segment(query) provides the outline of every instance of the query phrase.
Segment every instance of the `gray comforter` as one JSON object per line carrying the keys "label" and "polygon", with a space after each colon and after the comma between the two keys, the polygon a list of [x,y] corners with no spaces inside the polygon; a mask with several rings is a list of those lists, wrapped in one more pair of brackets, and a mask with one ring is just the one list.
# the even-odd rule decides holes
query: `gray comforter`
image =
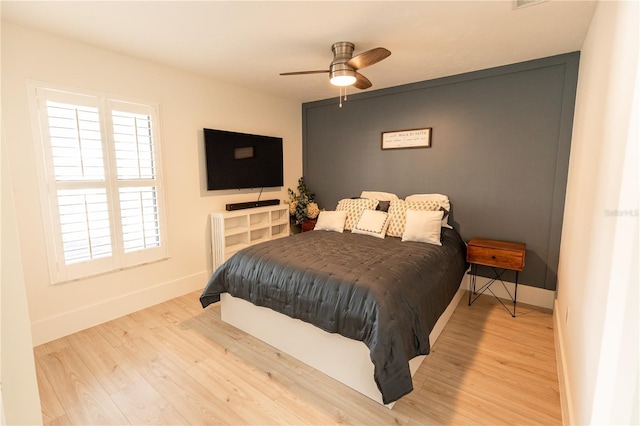
{"label": "gray comforter", "polygon": [[442,246],[413,242],[402,242],[399,238],[387,237],[383,239],[358,234],[321,231],[308,232],[251,246],[237,253],[220,267],[211,278],[200,298],[203,307],[220,300],[220,294],[224,292],[312,324],[326,331],[362,341],[368,346],[374,366],[374,377],[385,403],[390,403],[412,391],[413,387],[408,362],[413,357],[430,353],[429,333],[457,290],[467,267],[465,259],[466,245],[456,231],[442,228]]}

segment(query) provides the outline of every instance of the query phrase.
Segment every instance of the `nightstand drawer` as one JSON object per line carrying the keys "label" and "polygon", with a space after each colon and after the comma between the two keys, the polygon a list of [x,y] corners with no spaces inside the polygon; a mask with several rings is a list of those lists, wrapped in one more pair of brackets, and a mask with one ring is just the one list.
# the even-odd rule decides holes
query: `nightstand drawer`
{"label": "nightstand drawer", "polygon": [[467,248],[467,262],[476,264],[521,271],[524,269],[525,254],[525,245],[518,243],[510,243],[493,240],[472,239]]}

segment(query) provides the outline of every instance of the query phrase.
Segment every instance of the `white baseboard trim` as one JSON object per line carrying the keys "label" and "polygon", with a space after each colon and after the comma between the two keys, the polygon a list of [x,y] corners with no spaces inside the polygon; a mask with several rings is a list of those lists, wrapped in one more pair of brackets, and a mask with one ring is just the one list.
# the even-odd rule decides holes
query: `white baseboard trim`
{"label": "white baseboard trim", "polygon": [[203,271],[192,275],[123,295],[40,320],[31,323],[33,347],[100,324],[169,300],[199,289],[203,289],[209,276],[207,272]]}
{"label": "white baseboard trim", "polygon": [[[517,302],[545,308],[550,310],[554,308],[555,295],[555,291],[524,285],[520,282],[518,285]],[[498,297],[504,299],[511,299],[499,281],[491,285],[490,289]],[[476,289],[481,287],[491,280],[481,276],[477,276]],[[511,294],[514,295],[515,283],[504,281],[505,285]],[[466,277],[467,283],[466,289],[469,290],[469,277],[468,273]],[[484,294],[491,295],[488,289]]]}
{"label": "white baseboard trim", "polygon": [[574,423],[573,407],[570,392],[568,373],[566,367],[566,354],[563,344],[564,340],[562,336],[561,315],[557,315],[559,311],[555,305],[554,308],[553,318],[554,324],[554,334],[556,358],[557,369],[559,385],[559,391],[562,417],[564,425],[573,425]]}

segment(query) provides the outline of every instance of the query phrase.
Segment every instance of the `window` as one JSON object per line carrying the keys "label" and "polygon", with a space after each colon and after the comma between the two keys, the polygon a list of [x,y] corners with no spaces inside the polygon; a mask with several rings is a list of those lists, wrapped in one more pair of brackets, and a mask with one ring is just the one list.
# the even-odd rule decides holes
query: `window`
{"label": "window", "polygon": [[112,99],[105,96],[74,92],[33,84],[33,104],[37,112],[37,127],[39,131],[36,144],[42,167],[38,167],[41,184],[41,195],[51,279],[54,284],[121,269],[166,258],[168,254],[164,224],[163,195],[157,106]]}

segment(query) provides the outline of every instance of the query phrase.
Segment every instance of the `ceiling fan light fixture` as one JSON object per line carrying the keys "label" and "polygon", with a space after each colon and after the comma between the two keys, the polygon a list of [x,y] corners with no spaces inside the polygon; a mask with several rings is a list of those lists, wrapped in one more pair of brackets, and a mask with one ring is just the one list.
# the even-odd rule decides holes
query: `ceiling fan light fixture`
{"label": "ceiling fan light fixture", "polygon": [[341,87],[353,85],[357,81],[356,75],[356,71],[352,68],[342,62],[334,62],[330,65],[330,80],[331,84],[337,86]]}
{"label": "ceiling fan light fixture", "polygon": [[342,71],[333,75],[332,74],[330,81],[332,85],[343,87],[353,85],[356,81],[355,72],[351,72],[351,74],[345,71]]}

